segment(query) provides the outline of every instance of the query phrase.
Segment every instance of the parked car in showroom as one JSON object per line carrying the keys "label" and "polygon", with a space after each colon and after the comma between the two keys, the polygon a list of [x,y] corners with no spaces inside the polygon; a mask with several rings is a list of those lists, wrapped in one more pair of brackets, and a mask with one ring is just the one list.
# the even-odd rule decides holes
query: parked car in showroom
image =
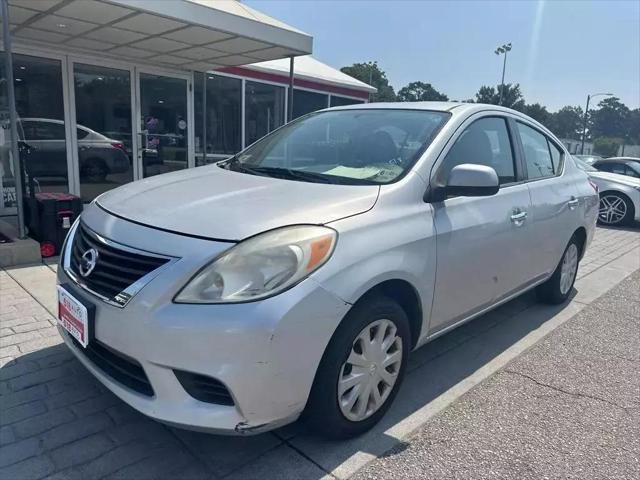
{"label": "parked car in showroom", "polygon": [[221,433],[255,434],[292,422],[302,415],[321,434],[342,438],[357,435],[372,427],[387,411],[404,377],[410,351],[534,287],[541,301],[560,304],[570,296],[579,263],[594,234],[599,205],[596,190],[553,134],[536,121],[516,111],[492,105],[426,102],[354,105],[315,112],[288,123],[229,159],[212,165],[162,175],[125,185],[103,194],[87,207],[69,233],[58,271],[60,316],[59,330],[67,346],[96,377],[125,402],[157,420],[179,427]]}
{"label": "parked car in showroom", "polygon": [[640,178],[640,159],[632,157],[612,157],[606,159],[600,160],[592,163],[591,165],[599,171],[607,172],[629,176],[635,178]]}
{"label": "parked car in showroom", "polygon": [[629,225],[640,220],[640,179],[620,174],[601,171],[576,157],[575,161],[578,167],[585,171],[593,182],[598,186],[600,200],[598,222],[603,225],[614,226]]}
{"label": "parked car in showroom", "polygon": [[[67,161],[65,127],[64,121],[60,120],[43,118],[21,118],[19,124],[20,146],[20,155],[25,168],[30,176],[34,178],[55,177],[67,177]],[[124,144],[120,141],[109,138],[82,125],[77,125],[77,131],[80,174],[89,181],[103,181],[108,174],[128,172],[131,161]]]}

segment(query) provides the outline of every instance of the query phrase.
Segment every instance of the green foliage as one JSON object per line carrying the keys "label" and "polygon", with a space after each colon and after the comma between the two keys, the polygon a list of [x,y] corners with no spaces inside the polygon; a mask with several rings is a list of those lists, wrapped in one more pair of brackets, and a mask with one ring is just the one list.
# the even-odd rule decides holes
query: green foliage
{"label": "green foliage", "polygon": [[549,124],[545,124],[558,138],[579,139],[583,128],[583,115],[584,113],[581,107],[565,106],[556,112],[551,114],[550,115]]}
{"label": "green foliage", "polygon": [[448,96],[439,92],[430,83],[426,83],[419,81],[411,82],[411,83],[399,90],[397,97],[399,101],[405,102],[424,101],[448,101]]}
{"label": "green foliage", "polygon": [[594,147],[594,153],[601,155],[605,157],[611,157],[617,155],[618,150],[619,146],[623,143],[622,139],[618,138],[606,137],[598,137],[593,141]]}
{"label": "green foliage", "polygon": [[525,104],[521,111],[532,118],[544,125],[548,128],[550,128],[551,115],[544,106],[538,103],[533,104]]}
{"label": "green foliage", "polygon": [[342,72],[374,87],[378,89],[377,93],[372,95],[371,102],[391,102],[396,101],[396,95],[392,86],[390,86],[385,72],[379,68],[377,61],[364,63],[356,63],[350,66],[341,68]]}
{"label": "green foliage", "polygon": [[506,84],[503,86],[499,84],[496,88],[488,86],[482,86],[476,94],[476,102],[496,105],[500,104],[500,91],[503,90],[502,106],[520,111],[524,108],[525,102],[519,84]]}
{"label": "green foliage", "polygon": [[627,127],[625,130],[625,137],[628,139],[628,143],[633,143],[640,144],[640,107],[630,111],[628,116],[627,123]]}
{"label": "green foliage", "polygon": [[[608,153],[620,143],[631,144],[640,142],[640,109],[631,110],[616,97],[610,97],[603,100],[595,107],[590,108],[587,123],[587,139],[597,139],[603,153]],[[502,105],[523,112],[549,128],[558,137],[579,140],[583,130],[584,112],[580,106],[566,106],[554,113],[549,112],[544,105],[538,103],[526,104],[519,84],[504,84]],[[432,84],[420,81],[412,82],[400,89],[397,96],[388,80],[386,74],[375,62],[356,63],[340,70],[345,73],[377,88],[379,92],[371,97],[373,101],[448,101],[448,96],[434,88]],[[502,85],[494,87],[485,85],[480,87],[474,99],[462,100],[467,103],[499,104]]]}
{"label": "green foliage", "polygon": [[604,137],[615,137],[626,136],[626,132],[629,130],[628,121],[630,113],[629,109],[616,97],[610,97],[599,102],[597,110],[590,111],[589,120],[590,125],[589,132],[591,138]]}

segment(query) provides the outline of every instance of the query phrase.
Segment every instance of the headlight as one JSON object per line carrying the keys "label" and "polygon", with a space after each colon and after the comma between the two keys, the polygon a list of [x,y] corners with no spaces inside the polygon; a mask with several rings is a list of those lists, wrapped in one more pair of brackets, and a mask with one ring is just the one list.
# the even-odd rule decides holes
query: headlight
{"label": "headlight", "polygon": [[246,240],[233,247],[197,273],[176,296],[174,301],[180,303],[231,303],[252,301],[275,295],[294,285],[312,273],[329,259],[334,249],[338,234],[333,229],[317,226],[292,226],[269,231]]}

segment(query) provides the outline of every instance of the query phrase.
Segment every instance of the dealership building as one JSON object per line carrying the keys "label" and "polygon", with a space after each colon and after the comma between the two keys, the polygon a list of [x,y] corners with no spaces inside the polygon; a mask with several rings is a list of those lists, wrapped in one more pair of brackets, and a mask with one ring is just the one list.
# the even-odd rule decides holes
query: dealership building
{"label": "dealership building", "polygon": [[[103,192],[128,182],[170,171],[198,166],[230,156],[293,118],[325,107],[366,102],[375,89],[311,57],[313,37],[234,0],[0,0],[3,4],[3,37],[0,67],[0,186],[0,216],[17,215],[17,183],[24,185],[27,192],[70,192],[88,202]],[[12,152],[18,155],[23,168],[15,169]],[[12,122],[10,112],[13,104],[18,117]],[[10,63],[5,52],[12,52]]]}

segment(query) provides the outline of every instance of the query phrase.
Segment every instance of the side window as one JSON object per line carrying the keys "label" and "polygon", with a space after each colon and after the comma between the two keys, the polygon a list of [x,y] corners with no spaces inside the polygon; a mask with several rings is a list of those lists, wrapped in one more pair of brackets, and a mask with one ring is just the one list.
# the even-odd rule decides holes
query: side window
{"label": "side window", "polygon": [[517,125],[523,146],[526,166],[529,179],[533,179],[551,176],[555,174],[554,166],[549,149],[549,146],[546,138],[543,134],[532,128],[517,121]]}
{"label": "side window", "polygon": [[76,129],[77,135],[77,139],[79,140],[83,139],[88,136],[89,132],[88,130],[87,130],[79,128]]}
{"label": "side window", "polygon": [[465,163],[486,165],[495,169],[498,175],[500,184],[512,183],[516,181],[513,153],[505,118],[487,117],[478,120],[471,124],[458,138],[452,148],[448,152],[438,173],[438,183],[445,183],[451,170],[456,166]]}
{"label": "side window", "polygon": [[59,124],[51,122],[41,121],[28,121],[23,123],[26,140],[65,140],[65,129],[64,124]]}
{"label": "side window", "polygon": [[612,172],[612,166],[611,164],[603,163],[598,163],[596,166],[597,169],[601,171],[608,172]]}
{"label": "side window", "polygon": [[548,140],[549,148],[551,154],[554,172],[554,173],[558,173],[562,168],[562,163],[563,153],[555,144]]}
{"label": "side window", "polygon": [[632,168],[631,166],[627,165],[626,168],[626,175],[629,176],[637,178],[640,178],[640,173]]}
{"label": "side window", "polygon": [[623,175],[626,173],[625,170],[625,166],[624,164],[616,163],[612,163],[611,166],[611,170],[608,170],[614,173]]}

